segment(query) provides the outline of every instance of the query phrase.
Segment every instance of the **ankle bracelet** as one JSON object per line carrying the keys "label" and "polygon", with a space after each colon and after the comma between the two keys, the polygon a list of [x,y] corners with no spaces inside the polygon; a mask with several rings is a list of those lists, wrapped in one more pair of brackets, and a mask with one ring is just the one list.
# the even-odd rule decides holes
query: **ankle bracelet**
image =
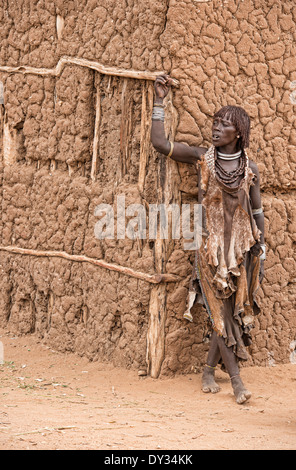
{"label": "ankle bracelet", "polygon": [[205,364],[205,366],[211,369],[215,370],[217,368],[212,366],[211,366],[207,364]]}

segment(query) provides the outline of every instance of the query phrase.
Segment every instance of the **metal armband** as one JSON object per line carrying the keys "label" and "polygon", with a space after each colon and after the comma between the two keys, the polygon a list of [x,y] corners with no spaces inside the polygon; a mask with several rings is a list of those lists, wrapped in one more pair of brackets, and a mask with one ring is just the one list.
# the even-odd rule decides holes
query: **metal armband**
{"label": "metal armband", "polygon": [[262,207],[261,206],[260,208],[256,209],[252,209],[252,214],[254,215],[258,215],[264,212],[263,211]]}
{"label": "metal armband", "polygon": [[266,260],[266,248],[265,244],[260,244],[260,246],[263,251],[263,252],[260,256],[260,260]]}

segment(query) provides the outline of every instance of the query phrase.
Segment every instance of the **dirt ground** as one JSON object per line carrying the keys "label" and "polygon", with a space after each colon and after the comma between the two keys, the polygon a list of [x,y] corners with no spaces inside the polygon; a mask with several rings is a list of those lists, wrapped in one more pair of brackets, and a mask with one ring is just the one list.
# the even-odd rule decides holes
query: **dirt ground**
{"label": "dirt ground", "polygon": [[195,374],[155,380],[148,377],[139,377],[137,371],[129,371],[113,367],[109,364],[93,362],[72,354],[62,354],[52,350],[32,336],[16,337],[0,329],[0,340],[3,346],[3,363],[0,367],[0,450],[197,450],[241,450],[296,449],[296,366],[291,364],[279,365],[267,368],[255,367],[242,369],[242,377],[253,394],[249,402],[241,406],[235,403],[227,377],[222,371],[218,371],[218,380],[222,389],[217,395],[202,394],[201,389],[201,374]]}

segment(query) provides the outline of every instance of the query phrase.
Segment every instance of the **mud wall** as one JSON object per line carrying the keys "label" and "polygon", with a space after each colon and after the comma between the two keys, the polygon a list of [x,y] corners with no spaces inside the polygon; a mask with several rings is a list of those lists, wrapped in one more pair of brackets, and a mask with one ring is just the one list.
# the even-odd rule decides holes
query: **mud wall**
{"label": "mud wall", "polygon": [[[165,70],[181,82],[167,101],[168,130],[179,141],[205,146],[210,144],[211,115],[223,104],[236,104],[245,107],[252,119],[252,133],[249,154],[259,165],[266,222],[267,259],[265,280],[260,293],[263,312],[256,320],[250,363],[264,365],[290,360],[291,346],[296,338],[295,293],[296,236],[295,175],[296,146],[295,113],[296,98],[295,27],[296,15],[293,1],[221,0],[198,1],[156,0],[84,0],[80,1],[26,0],[15,2],[8,0],[0,6],[0,81],[4,84],[0,100],[1,188],[1,231],[0,248],[1,274],[0,325],[17,334],[35,333],[60,351],[74,351],[95,360],[109,360],[120,366],[144,369],[149,365],[155,344],[155,321],[161,344],[156,343],[160,373],[189,372],[203,363],[208,347],[209,329],[205,312],[196,308],[192,325],[183,318],[194,252],[186,251],[182,239],[164,243],[157,240],[97,239],[94,234],[97,205],[104,203],[116,208],[117,196],[125,196],[126,205],[138,203],[146,206],[159,202],[194,203],[196,196],[196,172],[191,166],[167,161],[153,150],[149,142],[149,126],[153,96],[152,75]],[[156,284],[150,280],[158,272],[179,276],[177,281]],[[91,260],[100,260],[124,269],[114,270],[93,264]],[[132,276],[123,271],[126,267],[132,269]],[[53,253],[71,255],[67,259]]]}

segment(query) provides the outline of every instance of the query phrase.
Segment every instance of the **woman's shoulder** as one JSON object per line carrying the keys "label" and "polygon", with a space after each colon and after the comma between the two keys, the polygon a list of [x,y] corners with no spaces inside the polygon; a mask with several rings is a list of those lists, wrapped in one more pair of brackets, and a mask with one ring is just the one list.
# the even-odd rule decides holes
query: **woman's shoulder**
{"label": "woman's shoulder", "polygon": [[249,159],[249,166],[250,168],[253,172],[254,173],[257,175],[259,175],[259,172],[257,164],[253,161],[254,160]]}
{"label": "woman's shoulder", "polygon": [[250,168],[249,175],[251,183],[251,187],[253,186],[260,187],[260,175],[259,170],[257,164],[253,160],[249,160],[249,170]]}

